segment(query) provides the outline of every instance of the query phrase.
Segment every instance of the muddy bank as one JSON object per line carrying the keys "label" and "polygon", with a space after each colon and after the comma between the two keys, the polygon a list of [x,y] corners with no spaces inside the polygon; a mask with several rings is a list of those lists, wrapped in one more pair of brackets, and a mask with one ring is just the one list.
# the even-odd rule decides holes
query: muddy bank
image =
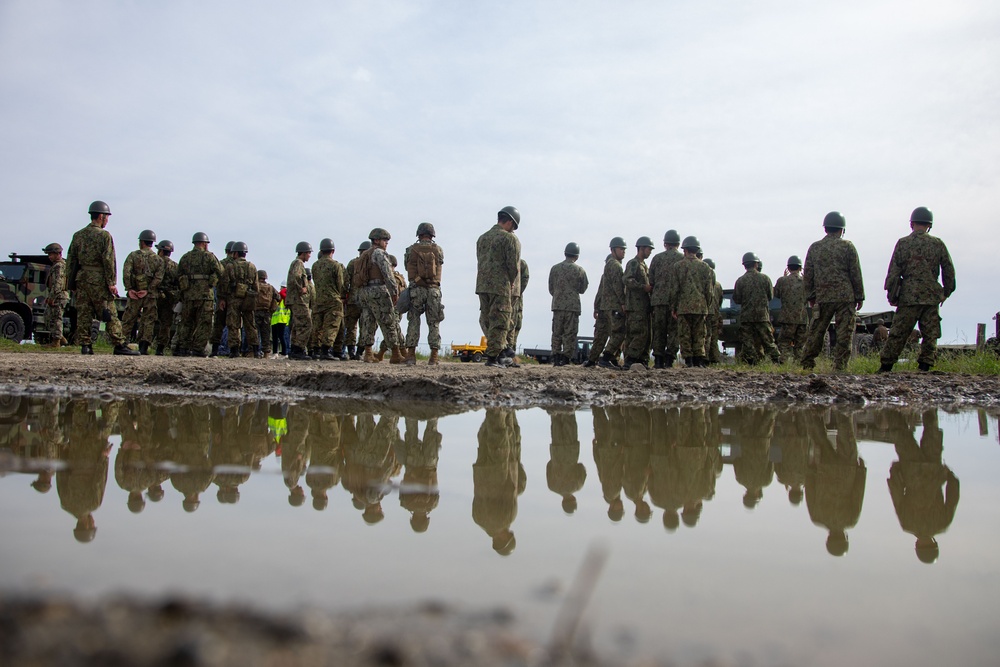
{"label": "muddy bank", "polygon": [[447,362],[435,367],[363,363],[207,358],[85,356],[70,354],[19,353],[0,355],[0,392],[9,394],[144,395],[170,395],[263,398],[326,398],[386,403],[410,403],[443,414],[496,405],[520,407],[567,405],[681,403],[833,403],[954,407],[988,407],[1000,405],[1000,377],[937,373],[896,373],[881,375],[743,373],[724,369],[685,369],[619,371],[527,364],[515,369],[489,369],[480,364]]}

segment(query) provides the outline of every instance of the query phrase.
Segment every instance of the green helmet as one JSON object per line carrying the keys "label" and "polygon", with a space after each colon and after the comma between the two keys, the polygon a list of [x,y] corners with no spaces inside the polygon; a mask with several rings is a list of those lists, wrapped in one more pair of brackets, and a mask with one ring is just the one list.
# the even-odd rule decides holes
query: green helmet
{"label": "green helmet", "polygon": [[391,239],[391,236],[388,231],[382,228],[375,228],[370,231],[368,238],[372,241],[381,240],[385,240],[387,241]]}
{"label": "green helmet", "polygon": [[677,245],[681,243],[681,238],[676,230],[671,229],[666,232],[664,236],[664,244],[671,245]]}
{"label": "green helmet", "polygon": [[193,235],[192,240],[192,244],[203,243],[210,243],[209,238],[207,234],[203,232],[198,232]]}
{"label": "green helmet", "polygon": [[390,264],[393,268],[398,266],[398,262],[397,258],[393,255],[389,253],[388,257]]}
{"label": "green helmet", "polygon": [[827,214],[824,219],[823,225],[825,228],[838,229],[845,229],[846,223],[844,216],[838,212],[834,211]]}
{"label": "green helmet", "polygon": [[742,263],[744,266],[748,264],[756,264],[760,261],[758,257],[754,252],[748,252],[743,255],[742,259]]}
{"label": "green helmet", "polygon": [[310,243],[306,241],[301,241],[296,245],[295,250],[296,254],[309,253],[313,252],[313,249]]}
{"label": "green helmet", "polygon": [[911,222],[930,225],[933,224],[933,213],[927,208],[922,206],[913,210],[911,214],[910,221]]}
{"label": "green helmet", "polygon": [[702,261],[714,270],[716,267],[715,261],[709,258],[706,258]]}
{"label": "green helmet", "polygon": [[248,253],[248,247],[246,243],[241,241],[238,241],[233,243],[231,250],[231,252],[237,252]]}
{"label": "green helmet", "polygon": [[609,246],[611,250],[618,248],[627,249],[627,244],[623,238],[624,237],[615,237],[611,239]]}
{"label": "green helmet", "polygon": [[364,241],[359,245],[358,250],[359,253],[367,250],[371,248],[371,244],[372,245],[370,241]]}
{"label": "green helmet", "polygon": [[158,250],[164,251],[170,253],[174,252],[174,244],[169,240],[162,240],[156,246]]}
{"label": "green helmet", "polygon": [[319,247],[320,252],[331,251],[335,251],[335,245],[333,240],[329,238],[325,238],[321,240]]}
{"label": "green helmet", "polygon": [[520,214],[517,208],[512,206],[507,206],[498,211],[498,220],[503,216],[509,217],[513,221],[515,230],[519,228]]}
{"label": "green helmet", "polygon": [[268,277],[267,272],[264,270],[258,270],[257,273],[257,279],[260,281],[266,281]]}
{"label": "green helmet", "polygon": [[61,253],[63,250],[62,246],[58,243],[51,243],[41,250],[46,254],[53,253]]}
{"label": "green helmet", "polygon": [[227,254],[231,253],[235,242],[234,241],[230,241],[226,243],[224,252]]}
{"label": "green helmet", "polygon": [[797,256],[793,256],[788,257],[787,266],[790,267],[801,267],[803,264],[801,259]]}
{"label": "green helmet", "polygon": [[697,252],[701,246],[699,240],[694,236],[690,236],[685,238],[681,244],[681,247],[686,250],[691,250]]}
{"label": "green helmet", "polygon": [[637,239],[636,244],[636,248],[647,247],[651,249],[655,247],[649,236],[642,236]]}
{"label": "green helmet", "polygon": [[108,204],[102,201],[98,200],[91,203],[89,207],[88,213],[93,214],[104,214],[111,215],[110,208]]}
{"label": "green helmet", "polygon": [[568,256],[577,257],[580,255],[580,249],[578,244],[574,242],[571,242],[566,245],[564,252],[564,255]]}
{"label": "green helmet", "polygon": [[154,231],[146,229],[142,231],[139,235],[138,240],[141,241],[153,243],[156,241],[156,235]]}
{"label": "green helmet", "polygon": [[432,223],[427,222],[423,222],[418,225],[416,232],[417,237],[425,235],[432,237],[432,238],[436,236],[435,228]]}

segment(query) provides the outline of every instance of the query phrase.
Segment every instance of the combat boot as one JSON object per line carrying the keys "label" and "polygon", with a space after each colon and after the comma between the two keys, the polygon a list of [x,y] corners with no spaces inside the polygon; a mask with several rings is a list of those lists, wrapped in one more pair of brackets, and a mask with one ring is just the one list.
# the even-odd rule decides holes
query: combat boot
{"label": "combat boot", "polygon": [[416,365],[415,348],[413,347],[406,347],[405,364],[407,365]]}
{"label": "combat boot", "polygon": [[403,364],[406,359],[402,353],[400,347],[397,345],[391,348],[390,364]]}
{"label": "combat boot", "polygon": [[929,372],[932,368],[931,364],[926,363],[922,362],[918,362],[918,370],[922,372]]}
{"label": "combat boot", "polygon": [[428,361],[428,365],[435,366],[440,365],[438,358],[438,349],[432,348],[430,356]]}
{"label": "combat boot", "polygon": [[149,343],[144,341],[140,341],[138,345],[138,350],[140,355],[148,355]]}
{"label": "combat boot", "polygon": [[360,360],[358,355],[356,346],[346,346],[347,354],[347,359],[353,361]]}
{"label": "combat boot", "polygon": [[653,369],[661,369],[665,368],[663,357],[662,355],[654,355],[654,364]]}
{"label": "combat boot", "polygon": [[382,362],[388,349],[388,348],[384,341],[380,344],[378,352],[374,352],[374,357],[377,362]]}
{"label": "combat boot", "polygon": [[84,344],[86,345],[81,345],[81,355],[94,355],[92,345],[88,344]]}
{"label": "combat boot", "polygon": [[379,363],[372,351],[372,346],[365,346],[363,354],[360,359],[365,363]]}
{"label": "combat boot", "polygon": [[165,346],[161,344],[158,344],[155,351],[155,356],[164,356]]}
{"label": "combat boot", "polygon": [[254,358],[259,359],[263,359],[264,357],[264,353],[262,348],[263,347],[258,345],[255,349],[254,354]]}
{"label": "combat boot", "polygon": [[138,356],[139,352],[130,348],[124,343],[120,343],[114,347],[113,352],[114,355],[129,356]]}
{"label": "combat boot", "polygon": [[312,359],[311,358],[302,347],[293,345],[289,351],[288,359],[293,360],[303,360],[307,361]]}
{"label": "combat boot", "polygon": [[691,368],[695,366],[694,359],[694,357],[685,357],[685,366],[689,368]]}
{"label": "combat boot", "polygon": [[240,350],[237,348],[231,348],[228,357],[231,359],[239,358],[241,355]]}
{"label": "combat boot", "polygon": [[498,357],[487,356],[485,362],[484,367],[497,368],[501,369],[505,367],[498,359]]}

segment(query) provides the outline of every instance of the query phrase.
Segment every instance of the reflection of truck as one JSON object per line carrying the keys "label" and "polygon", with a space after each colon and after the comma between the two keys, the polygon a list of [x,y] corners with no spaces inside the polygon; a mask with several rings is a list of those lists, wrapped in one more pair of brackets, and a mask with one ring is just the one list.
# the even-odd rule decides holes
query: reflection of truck
{"label": "reflection of truck", "polygon": [[485,352],[487,346],[486,341],[486,337],[482,336],[479,344],[469,344],[451,345],[452,356],[457,357],[463,362],[479,362],[483,361]]}
{"label": "reflection of truck", "polygon": [[[581,364],[587,361],[593,342],[593,337],[578,337],[576,354],[569,361],[574,364]],[[543,364],[550,363],[552,359],[552,353],[550,349],[543,349],[527,348],[522,351],[525,356],[535,359],[538,362]]]}

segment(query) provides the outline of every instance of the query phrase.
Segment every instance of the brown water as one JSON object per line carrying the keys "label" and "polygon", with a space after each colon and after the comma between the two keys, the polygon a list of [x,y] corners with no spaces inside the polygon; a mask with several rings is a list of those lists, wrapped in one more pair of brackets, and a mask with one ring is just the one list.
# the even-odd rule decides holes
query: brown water
{"label": "brown water", "polygon": [[87,597],[121,591],[149,595],[179,592],[220,601],[238,600],[269,608],[403,606],[430,599],[473,609],[503,607],[514,611],[524,632],[544,641],[588,549],[606,549],[609,556],[596,584],[581,633],[601,650],[693,660],[710,657],[748,664],[997,664],[1000,577],[1000,450],[996,419],[977,412],[738,407],[626,408],[561,411],[495,409],[454,414],[386,409],[337,415],[337,404],[193,403],[164,399],[112,401],[6,398],[0,404],[0,588],[7,591],[68,592]]}

